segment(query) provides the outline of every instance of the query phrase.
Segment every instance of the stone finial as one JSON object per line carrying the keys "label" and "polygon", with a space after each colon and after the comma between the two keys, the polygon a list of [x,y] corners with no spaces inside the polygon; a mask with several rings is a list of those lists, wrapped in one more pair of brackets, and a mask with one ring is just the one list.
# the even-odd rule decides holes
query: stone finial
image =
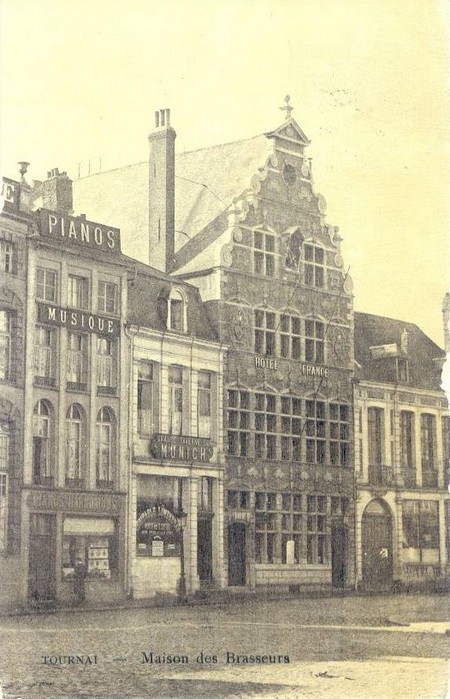
{"label": "stone finial", "polygon": [[284,111],[286,120],[290,119],[291,115],[291,111],[292,112],[294,108],[290,105],[290,95],[286,95],[284,99],[285,105],[281,107],[280,106],[280,110]]}

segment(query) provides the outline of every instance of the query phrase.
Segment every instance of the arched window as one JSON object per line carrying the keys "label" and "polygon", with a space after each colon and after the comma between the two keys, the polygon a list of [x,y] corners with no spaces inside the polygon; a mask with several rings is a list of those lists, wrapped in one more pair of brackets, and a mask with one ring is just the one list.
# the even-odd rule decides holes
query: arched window
{"label": "arched window", "polygon": [[69,408],[66,415],[66,465],[65,478],[66,486],[73,487],[84,487],[85,483],[86,443],[86,422],[84,412],[81,406],[77,404],[72,404]]}
{"label": "arched window", "polygon": [[176,289],[172,289],[169,296],[168,303],[168,320],[167,324],[169,329],[183,332],[186,331],[186,302],[184,296],[180,290]]}
{"label": "arched window", "polygon": [[96,483],[98,488],[111,488],[113,485],[113,478],[115,449],[114,418],[113,412],[109,407],[104,407],[98,413],[96,426],[97,436],[96,434],[97,444],[96,469]]}
{"label": "arched window", "polygon": [[39,485],[54,485],[53,462],[53,451],[52,447],[53,433],[52,407],[48,401],[42,399],[37,402],[33,414],[33,471],[32,475],[33,483]]}

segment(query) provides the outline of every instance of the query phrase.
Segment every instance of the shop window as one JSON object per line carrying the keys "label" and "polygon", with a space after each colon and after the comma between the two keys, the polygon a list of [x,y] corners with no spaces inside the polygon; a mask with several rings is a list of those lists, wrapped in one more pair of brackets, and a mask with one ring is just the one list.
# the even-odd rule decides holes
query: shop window
{"label": "shop window", "polygon": [[88,278],[76,275],[68,274],[68,305],[73,308],[85,309],[89,309],[89,282]]}
{"label": "shop window", "polygon": [[276,459],[276,453],[277,439],[276,434],[277,429],[276,396],[272,394],[256,393],[255,396],[255,457],[265,459]]}
{"label": "shop window", "polygon": [[138,421],[138,432],[141,437],[148,437],[153,433],[154,429],[154,366],[152,362],[140,361],[138,367],[137,399]]}
{"label": "shop window", "polygon": [[254,349],[255,353],[269,356],[273,356],[276,352],[275,347],[275,332],[276,326],[275,317],[275,313],[259,310],[255,310],[254,318],[255,324],[255,336]]}
{"label": "shop window", "polygon": [[183,368],[180,366],[173,365],[169,367],[169,434],[176,435],[181,435],[183,428]]}
{"label": "shop window", "polygon": [[54,458],[54,426],[53,409],[50,403],[43,399],[38,401],[34,409],[33,416],[33,471],[32,476],[34,484],[51,486],[54,485],[54,470],[53,466]]}
{"label": "shop window", "polygon": [[[149,495],[143,496],[138,495],[137,510],[136,543],[138,556],[161,557],[179,557],[181,538],[179,513],[181,509],[182,497],[182,486],[181,479],[166,477],[147,477],[139,483]],[[209,486],[205,485],[206,491]]]}
{"label": "shop window", "polygon": [[98,313],[106,313],[117,314],[118,310],[118,285],[114,283],[100,280],[98,283]]}
{"label": "shop window", "polygon": [[67,335],[67,383],[69,388],[77,390],[86,390],[87,386],[88,364],[88,336],[82,333],[69,332]]}
{"label": "shop window", "polygon": [[[117,578],[118,568],[118,546],[114,523],[112,520],[99,518],[95,520],[79,518],[66,518],[64,525],[62,560],[62,569],[63,579],[69,581],[74,578],[74,569],[79,560],[84,565],[87,579],[94,581],[106,581]],[[95,534],[90,531],[102,530],[106,533]],[[89,533],[80,533],[86,529]],[[69,531],[74,530],[75,534]]]}
{"label": "shop window", "polygon": [[437,471],[436,448],[436,416],[429,414],[421,414],[421,445],[422,479],[424,487],[437,487]]}
{"label": "shop window", "polygon": [[346,466],[349,464],[349,408],[346,404],[331,403],[329,407],[330,413],[330,460],[333,465]]}
{"label": "shop window", "polygon": [[103,407],[98,413],[96,426],[97,436],[96,475],[96,482],[97,488],[112,488],[114,479],[115,453],[115,420],[113,411],[109,407]]}
{"label": "shop window", "polygon": [[8,311],[4,310],[0,310],[0,380],[11,380],[11,351],[12,329],[12,314]]}
{"label": "shop window", "polygon": [[301,554],[302,538],[301,534],[302,528],[302,516],[301,495],[283,494],[282,499],[281,530],[281,562],[284,564],[299,564],[301,561]]}
{"label": "shop window", "polygon": [[77,404],[72,404],[67,411],[66,420],[66,452],[65,475],[65,483],[67,487],[75,487],[83,488],[85,484],[86,454],[87,445],[86,424],[85,414],[82,407]]}
{"label": "shop window", "polygon": [[305,359],[307,362],[318,363],[324,363],[324,349],[325,327],[322,322],[313,320],[305,320]]}
{"label": "shop window", "polygon": [[325,463],[326,457],[326,426],[325,403],[321,401],[306,400],[306,459],[308,463],[314,463],[321,464]]}
{"label": "shop window", "polygon": [[325,564],[327,561],[328,535],[327,530],[327,525],[326,496],[307,496],[307,564]]}
{"label": "shop window", "polygon": [[301,399],[288,396],[282,396],[281,399],[281,458],[285,461],[301,461]]}
{"label": "shop window", "polygon": [[275,236],[258,231],[254,233],[254,270],[255,274],[264,275],[273,277],[275,273]]}
{"label": "shop window", "polygon": [[4,240],[0,240],[0,271],[7,273],[13,273],[13,264],[14,248],[12,243]]}
{"label": "shop window", "polygon": [[36,296],[39,300],[51,303],[56,303],[58,298],[57,288],[58,280],[58,275],[56,271],[46,268],[38,267],[36,271]]}
{"label": "shop window", "polygon": [[250,407],[250,397],[249,392],[235,389],[230,389],[228,392],[228,407],[227,411],[228,433],[228,453],[237,456],[248,456],[249,448]]}
{"label": "shop window", "polygon": [[304,280],[306,285],[312,286],[318,288],[323,288],[325,285],[325,252],[323,248],[310,244],[304,244]]}
{"label": "shop window", "polygon": [[115,392],[116,384],[116,346],[115,341],[108,338],[98,337],[97,340],[97,385],[99,394],[110,394]]}
{"label": "shop window", "polygon": [[276,555],[275,551],[276,533],[276,498],[275,493],[256,492],[255,495],[255,559],[257,563],[267,563],[271,564],[275,562]]}
{"label": "shop window", "polygon": [[209,371],[198,371],[198,394],[197,398],[198,412],[197,420],[198,430],[198,436],[205,438],[212,438],[212,375]]}
{"label": "shop window", "polygon": [[35,339],[34,370],[35,376],[41,384],[55,385],[56,359],[56,329],[43,326],[36,326]]}
{"label": "shop window", "polygon": [[300,337],[301,329],[301,322],[299,317],[282,314],[280,321],[280,353],[282,357],[294,359],[300,359],[301,353],[301,341]]}
{"label": "shop window", "polygon": [[438,502],[434,501],[421,501],[405,500],[403,503],[403,556],[404,560],[411,563],[416,562],[434,564],[439,563],[439,535]]}
{"label": "shop window", "polygon": [[186,331],[186,302],[184,296],[180,290],[176,289],[172,289],[169,296],[168,303],[168,327],[172,330],[183,332]]}

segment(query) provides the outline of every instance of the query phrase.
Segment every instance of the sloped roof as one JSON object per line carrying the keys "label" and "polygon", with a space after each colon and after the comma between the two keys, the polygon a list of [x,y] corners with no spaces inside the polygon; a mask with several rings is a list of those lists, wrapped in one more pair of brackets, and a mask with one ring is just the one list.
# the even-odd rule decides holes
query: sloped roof
{"label": "sloped roof", "polygon": [[[415,324],[372,314],[354,312],[354,324],[355,360],[361,367],[358,372],[359,378],[371,381],[388,383],[392,382],[387,362],[391,361],[392,357],[381,358],[377,359],[373,358],[370,348],[385,345],[397,344],[399,351],[398,356],[408,358],[409,376],[408,386],[436,391],[440,389],[440,371],[439,362],[434,361],[445,357],[444,351],[435,343]],[[401,335],[406,330],[408,334],[407,347],[407,353],[401,352]]]}
{"label": "sloped roof", "polygon": [[[249,188],[252,175],[265,165],[266,159],[273,151],[273,142],[263,134],[249,139],[177,154],[175,166],[175,227],[176,231],[175,250],[182,247],[232,204],[233,200]],[[108,219],[121,229],[123,251],[140,259],[147,259],[149,194],[148,189],[148,161],[138,163],[83,177],[73,182],[74,208],[78,213],[89,213],[89,217],[98,220]]]}
{"label": "sloped roof", "polygon": [[136,271],[136,275],[128,289],[128,306],[127,319],[129,323],[163,332],[167,330],[166,324],[158,301],[167,297],[172,287],[181,288],[187,297],[187,334],[196,338],[216,342],[218,341],[217,335],[209,319],[206,307],[203,302],[197,288],[185,282],[174,280],[171,276],[152,267],[126,256],[123,256]]}

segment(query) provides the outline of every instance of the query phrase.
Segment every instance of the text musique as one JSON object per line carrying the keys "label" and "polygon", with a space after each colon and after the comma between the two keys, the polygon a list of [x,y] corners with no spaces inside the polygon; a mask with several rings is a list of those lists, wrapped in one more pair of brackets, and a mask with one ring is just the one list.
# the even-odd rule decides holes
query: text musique
{"label": "text musique", "polygon": [[55,228],[61,237],[66,237],[69,239],[74,239],[81,242],[89,243],[93,242],[99,246],[103,246],[105,242],[108,248],[114,249],[116,245],[115,232],[112,230],[104,230],[101,226],[97,225],[91,230],[90,223],[82,220],[78,221],[71,219],[68,221],[63,217],[59,218],[52,214],[48,214],[48,225],[49,233],[53,234]]}
{"label": "text musique", "polygon": [[61,308],[53,307],[48,307],[48,315],[47,320],[61,323],[63,325],[71,325],[77,327],[85,328],[92,331],[97,331],[103,333],[113,334],[115,330],[115,325],[114,320],[104,318],[91,314],[75,311],[69,311]]}

